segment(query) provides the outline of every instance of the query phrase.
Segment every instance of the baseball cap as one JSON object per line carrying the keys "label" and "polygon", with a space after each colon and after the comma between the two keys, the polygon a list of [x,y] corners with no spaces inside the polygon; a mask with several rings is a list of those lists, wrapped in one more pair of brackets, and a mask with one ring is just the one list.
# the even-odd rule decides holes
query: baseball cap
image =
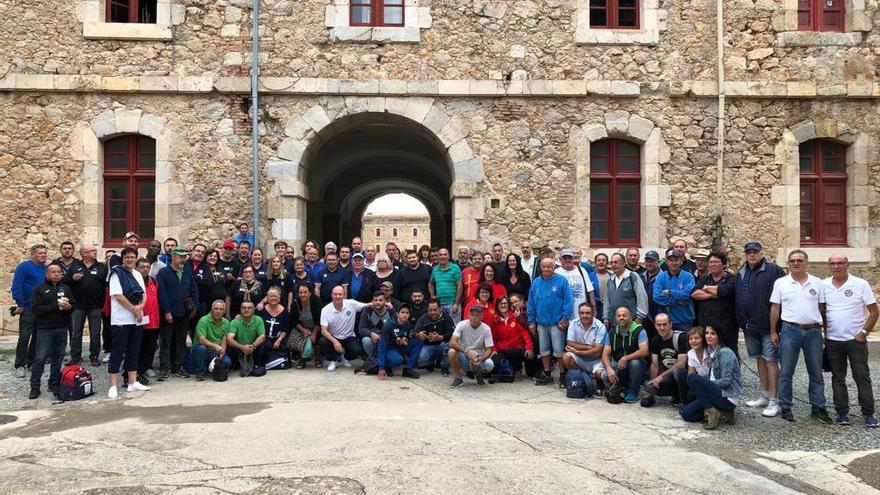
{"label": "baseball cap", "polygon": [[747,243],[746,243],[744,247],[744,251],[746,252],[751,251],[762,251],[762,246],[760,242],[755,241],[751,241]]}
{"label": "baseball cap", "polygon": [[364,255],[358,251],[351,256],[351,259],[359,258],[364,259]]}
{"label": "baseball cap", "polygon": [[710,254],[709,250],[705,249],[697,249],[694,255],[693,254],[694,258],[708,258]]}
{"label": "baseball cap", "polygon": [[659,255],[656,251],[653,250],[646,252],[644,257],[645,259],[658,260],[660,259]]}
{"label": "baseball cap", "polygon": [[235,243],[232,241],[228,240],[223,243],[223,248],[226,249],[235,249]]}
{"label": "baseball cap", "polygon": [[381,286],[384,287],[394,288],[393,287],[393,283],[389,281],[384,281],[386,282],[382,282]]}
{"label": "baseball cap", "polygon": [[128,232],[124,235],[123,239],[127,239],[133,237],[139,240],[139,238],[138,234],[132,231],[129,232]]}
{"label": "baseball cap", "polygon": [[665,257],[668,258],[679,258],[681,257],[681,253],[680,253],[676,250],[674,248],[666,251]]}
{"label": "baseball cap", "polygon": [[573,257],[574,255],[572,250],[568,248],[566,248],[562,250],[560,254],[560,258],[568,256],[569,257]]}
{"label": "baseball cap", "polygon": [[483,312],[485,308],[481,305],[474,305],[470,307],[470,311],[471,313],[476,312],[481,313]]}
{"label": "baseball cap", "polygon": [[189,256],[188,252],[185,248],[181,247],[176,247],[171,250],[170,254],[172,255]]}

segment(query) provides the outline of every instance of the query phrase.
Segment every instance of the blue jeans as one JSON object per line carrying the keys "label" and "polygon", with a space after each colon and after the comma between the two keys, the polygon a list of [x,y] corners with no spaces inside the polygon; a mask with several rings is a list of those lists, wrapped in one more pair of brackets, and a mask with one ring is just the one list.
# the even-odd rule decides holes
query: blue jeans
{"label": "blue jeans", "polygon": [[461,321],[461,311],[462,307],[460,304],[458,309],[455,313],[451,312],[452,304],[447,305],[441,305],[441,310],[447,314],[452,320],[454,325]]}
{"label": "blue jeans", "polygon": [[705,377],[700,376],[696,374],[688,374],[687,384],[691,393],[695,396],[695,400],[680,409],[680,415],[685,421],[692,422],[699,422],[703,420],[705,409],[713,407],[721,411],[730,411],[734,410],[736,406],[727,399],[722,396],[722,390],[716,384]]}
{"label": "blue jeans", "polygon": [[[648,366],[646,360],[642,359],[628,361],[626,369],[619,369],[616,361],[612,361],[612,366],[615,370],[618,376],[619,381],[627,384],[627,392],[637,394],[644,379]],[[607,382],[607,371],[603,373],[603,380]]]}
{"label": "blue jeans", "polygon": [[[399,347],[390,348],[385,351],[384,361],[385,367],[395,368],[405,364],[406,363],[404,367],[412,369],[417,365],[423,346],[423,342],[415,337],[409,340],[408,344],[405,348]],[[406,360],[401,353],[403,350],[407,355]]]}
{"label": "blue jeans", "polygon": [[[203,375],[207,374],[208,363],[217,357],[218,353],[215,349],[206,346],[202,344],[199,344],[194,347],[193,352],[197,368],[197,373]],[[231,359],[227,353],[222,359],[222,363],[228,368],[230,368],[232,364]]]}
{"label": "blue jeans", "polygon": [[423,345],[418,361],[418,367],[432,367],[436,366],[439,360],[439,367],[444,370],[449,370],[449,365],[447,352],[448,350],[448,342],[440,342],[442,343],[431,345]]}
{"label": "blue jeans", "polygon": [[36,331],[36,355],[32,365],[31,374],[31,388],[39,389],[41,384],[41,378],[44,370],[44,366],[47,359],[51,359],[50,366],[49,385],[53,386],[58,384],[60,380],[61,367],[67,344],[68,328],[42,328]]}
{"label": "blue jeans", "polygon": [[374,343],[369,335],[365,337],[361,337],[361,344],[365,355],[369,357],[373,357],[375,351],[378,346],[378,343]]}
{"label": "blue jeans", "polygon": [[810,402],[814,409],[826,409],[822,363],[823,357],[823,337],[820,329],[802,329],[783,322],[780,334],[779,355],[780,353],[779,394],[778,404],[783,409],[790,409],[792,405],[792,379],[799,357],[801,349],[803,349],[809,380],[808,393]]}

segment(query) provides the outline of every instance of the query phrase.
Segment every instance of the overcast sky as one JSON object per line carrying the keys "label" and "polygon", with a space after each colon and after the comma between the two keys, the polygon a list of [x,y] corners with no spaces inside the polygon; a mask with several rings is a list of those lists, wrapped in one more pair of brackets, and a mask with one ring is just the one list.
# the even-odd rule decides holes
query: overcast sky
{"label": "overcast sky", "polygon": [[421,214],[428,215],[428,211],[419,200],[407,194],[401,193],[395,193],[382,196],[372,201],[366,208],[366,213],[381,214]]}

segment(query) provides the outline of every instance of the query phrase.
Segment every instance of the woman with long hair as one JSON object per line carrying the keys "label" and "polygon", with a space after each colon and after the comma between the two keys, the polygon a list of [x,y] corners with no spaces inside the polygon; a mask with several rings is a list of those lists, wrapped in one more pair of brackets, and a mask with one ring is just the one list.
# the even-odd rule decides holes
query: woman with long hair
{"label": "woman with long hair", "polygon": [[531,280],[523,268],[520,256],[514,253],[509,253],[505,260],[505,269],[500,278],[505,288],[507,294],[517,293],[522,295],[527,298],[531,284]]}
{"label": "woman with long hair", "polygon": [[[300,285],[297,292],[297,296],[294,303],[294,307],[298,314],[295,323],[295,328],[291,331],[297,331],[311,340],[314,352],[314,365],[317,369],[321,367],[321,360],[319,348],[317,344],[317,340],[320,333],[320,315],[322,308],[320,298],[311,290],[305,285]],[[302,369],[305,365],[305,360],[301,359],[297,367]]]}
{"label": "woman with long hair", "polygon": [[263,285],[260,281],[256,279],[253,267],[249,265],[245,265],[241,271],[242,278],[234,282],[230,287],[227,293],[226,300],[226,317],[230,320],[240,314],[240,308],[242,303],[246,300],[254,303],[255,305],[261,301],[265,295]]}
{"label": "woman with long hair", "polygon": [[506,359],[510,365],[515,378],[520,371],[524,360],[534,358],[534,348],[529,332],[521,319],[517,318],[515,312],[511,307],[510,300],[505,295],[495,301],[496,316],[491,326],[495,350],[501,359],[496,359],[495,375],[499,372],[502,359]]}
{"label": "woman with long hair", "polygon": [[711,365],[708,378],[695,373],[689,374],[687,380],[689,389],[696,399],[681,409],[680,414],[685,421],[698,422],[706,418],[708,423],[703,428],[710,430],[717,428],[721,421],[731,424],[735,424],[735,409],[742,389],[739,362],[734,352],[724,344],[716,330],[710,326],[705,328],[705,337],[710,353]]}
{"label": "woman with long hair", "polygon": [[423,245],[419,248],[418,253],[419,261],[423,264],[431,265],[430,256],[431,248],[427,245]]}
{"label": "woman with long hair", "polygon": [[[272,256],[264,279],[266,287],[270,288],[275,287],[279,289],[280,302],[290,312],[293,301],[293,283],[292,276],[288,274],[284,267],[284,260],[279,256]],[[263,304],[265,305],[268,301],[264,297]]]}
{"label": "woman with long hair", "polygon": [[469,294],[466,294],[466,299],[469,300],[476,297],[477,288],[484,284],[488,284],[492,291],[492,299],[493,301],[498,298],[507,295],[508,293],[501,280],[500,274],[497,274],[492,263],[487,263],[482,266],[480,273],[480,277],[477,284],[472,285],[469,290]]}

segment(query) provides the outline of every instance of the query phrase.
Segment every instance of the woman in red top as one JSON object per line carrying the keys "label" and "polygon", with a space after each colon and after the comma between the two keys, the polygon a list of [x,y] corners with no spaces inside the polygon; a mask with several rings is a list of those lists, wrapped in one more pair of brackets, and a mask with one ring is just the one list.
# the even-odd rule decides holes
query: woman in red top
{"label": "woman in red top", "polygon": [[507,296],[507,291],[500,278],[496,276],[495,270],[491,263],[488,263],[483,265],[478,283],[470,286],[468,295],[466,294],[468,300],[472,299],[476,297],[477,288],[484,284],[489,284],[492,290],[493,301],[503,296]]}
{"label": "woman in red top", "polygon": [[496,314],[493,300],[494,298],[491,285],[487,284],[481,284],[478,286],[477,293],[478,297],[469,299],[464,308],[464,312],[461,314],[469,315],[471,306],[475,305],[479,305],[484,307],[482,322],[491,328],[491,326],[494,321]]}
{"label": "woman in red top", "polygon": [[520,372],[523,361],[534,357],[533,345],[531,337],[521,318],[517,318],[515,312],[511,310],[509,298],[502,296],[495,301],[496,316],[491,328],[497,356],[495,373],[500,372],[500,364],[502,359],[507,359],[515,376]]}
{"label": "woman in red top", "polygon": [[146,375],[146,371],[152,368],[153,360],[159,335],[158,331],[160,320],[159,314],[157,282],[149,275],[151,264],[147,259],[142,258],[137,261],[136,269],[143,275],[146,289],[145,296],[144,319],[148,321],[144,323],[138,363],[137,380],[144,385],[148,385],[149,381]]}

